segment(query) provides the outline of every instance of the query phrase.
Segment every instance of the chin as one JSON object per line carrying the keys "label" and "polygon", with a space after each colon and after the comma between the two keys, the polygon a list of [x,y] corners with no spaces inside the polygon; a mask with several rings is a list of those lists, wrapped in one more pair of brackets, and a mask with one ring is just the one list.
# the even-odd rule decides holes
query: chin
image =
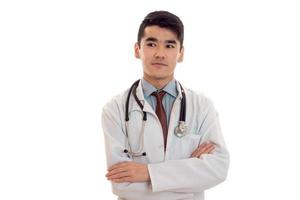
{"label": "chin", "polygon": [[146,70],[148,71],[144,71],[144,74],[149,77],[153,79],[160,80],[167,79],[171,77],[172,75],[172,73],[166,71],[160,70]]}

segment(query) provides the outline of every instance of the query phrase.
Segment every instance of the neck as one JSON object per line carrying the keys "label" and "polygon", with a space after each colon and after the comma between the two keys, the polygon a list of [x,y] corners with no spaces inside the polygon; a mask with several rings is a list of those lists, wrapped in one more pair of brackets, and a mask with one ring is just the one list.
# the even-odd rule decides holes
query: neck
{"label": "neck", "polygon": [[174,79],[174,76],[172,76],[165,78],[156,78],[150,77],[144,74],[143,78],[148,82],[153,85],[156,89],[161,89],[165,87],[170,81]]}

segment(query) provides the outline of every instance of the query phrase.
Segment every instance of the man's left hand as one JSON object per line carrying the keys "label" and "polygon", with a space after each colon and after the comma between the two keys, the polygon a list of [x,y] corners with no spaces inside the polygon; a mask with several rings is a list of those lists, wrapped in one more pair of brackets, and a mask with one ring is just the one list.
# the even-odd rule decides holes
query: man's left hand
{"label": "man's left hand", "polygon": [[134,162],[121,162],[123,163],[118,163],[114,165],[113,165],[108,169],[108,173],[106,175],[107,179],[111,181],[116,183],[129,182],[145,182],[150,181],[150,176],[148,170],[147,164],[143,164]]}

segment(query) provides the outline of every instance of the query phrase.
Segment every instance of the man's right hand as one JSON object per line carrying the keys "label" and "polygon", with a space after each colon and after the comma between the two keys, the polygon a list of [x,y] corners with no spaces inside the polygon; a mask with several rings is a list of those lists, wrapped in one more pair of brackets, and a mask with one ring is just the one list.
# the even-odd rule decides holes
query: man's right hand
{"label": "man's right hand", "polygon": [[202,143],[202,144],[198,146],[198,148],[194,150],[194,151],[191,155],[191,157],[195,157],[200,158],[201,155],[206,154],[210,154],[215,148],[215,144],[211,142],[206,142]]}

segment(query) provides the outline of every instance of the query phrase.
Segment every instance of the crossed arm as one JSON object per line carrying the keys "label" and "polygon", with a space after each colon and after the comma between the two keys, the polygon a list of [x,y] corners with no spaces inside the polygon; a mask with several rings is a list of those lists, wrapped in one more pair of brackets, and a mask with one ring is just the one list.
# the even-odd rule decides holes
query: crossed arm
{"label": "crossed arm", "polygon": [[[106,175],[107,179],[115,183],[132,182],[146,182],[150,181],[150,177],[148,169],[147,164],[143,164],[134,162],[130,161],[132,162],[121,162],[111,166],[108,170],[108,172]],[[209,154],[215,149],[215,145],[211,142],[207,142],[202,144],[197,147],[191,155],[191,157],[198,158],[199,158],[204,154]]]}
{"label": "crossed arm", "polygon": [[[122,119],[119,115],[121,109],[115,101],[104,107],[103,112],[102,122],[105,139],[107,162],[109,166],[106,176],[108,180],[112,182],[112,189],[114,194],[129,199],[142,199],[146,196],[150,196],[154,199],[160,199],[157,197],[163,197],[173,195],[178,199],[178,194],[182,195],[182,199],[187,198],[191,193],[203,191],[216,185],[224,181],[226,178],[229,165],[229,153],[226,148],[224,140],[221,131],[217,113],[209,100],[203,100],[202,104],[201,115],[197,116],[197,120],[202,123],[198,134],[202,135],[202,141],[210,141],[211,143],[201,144],[191,153],[190,158],[175,160],[169,160],[159,163],[143,164],[134,162],[122,154],[124,144],[126,140],[123,132]],[[184,173],[180,176],[174,176],[174,174],[180,174],[184,168],[188,173]],[[151,187],[148,186],[151,182]]]}

